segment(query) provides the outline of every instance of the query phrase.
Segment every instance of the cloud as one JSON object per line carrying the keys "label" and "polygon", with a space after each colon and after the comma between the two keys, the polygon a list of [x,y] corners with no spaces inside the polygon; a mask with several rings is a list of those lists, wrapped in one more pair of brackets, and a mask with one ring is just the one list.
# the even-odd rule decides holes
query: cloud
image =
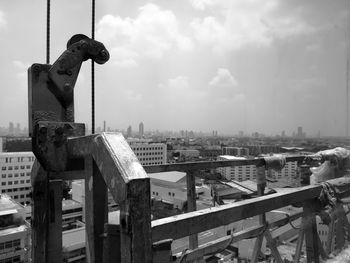
{"label": "cloud", "polygon": [[107,47],[112,48],[112,57],[117,65],[129,67],[136,66],[140,58],[161,59],[167,51],[174,49],[185,51],[192,50],[193,44],[190,38],[180,33],[178,20],[172,11],[168,10],[163,10],[155,4],[149,3],[139,9],[139,12],[136,18],[114,16],[110,14],[106,15],[98,22],[97,29],[97,36],[99,40],[106,44]]}
{"label": "cloud", "polygon": [[194,7],[193,8],[200,10],[205,10],[207,6],[213,5],[216,2],[213,0],[190,0],[190,4]]}
{"label": "cloud", "polygon": [[5,28],[7,25],[7,21],[6,21],[4,12],[0,10],[0,29],[3,28]]}
{"label": "cloud", "polygon": [[238,97],[241,101],[244,97],[244,95],[239,93],[238,84],[238,82],[231,73],[228,69],[222,68],[217,69],[217,74],[213,77],[209,83],[209,87],[210,95],[211,97],[215,97],[221,99],[229,100]]}
{"label": "cloud", "polygon": [[24,69],[25,71],[29,68],[30,64],[29,63],[25,63],[19,60],[13,60],[12,63],[16,69],[23,71]]}
{"label": "cloud", "polygon": [[192,1],[200,9],[204,9],[210,5],[221,9],[221,16],[208,16],[201,18],[194,18],[190,24],[191,29],[193,30],[194,36],[198,44],[209,45],[216,53],[224,53],[231,50],[237,50],[248,45],[253,45],[259,47],[265,47],[271,45],[275,39],[281,39],[308,34],[313,32],[317,29],[305,21],[299,13],[289,13],[281,15],[279,2],[275,0],[260,1],[256,0],[242,0],[228,1],[212,0],[210,1],[203,0],[199,1]]}
{"label": "cloud", "polygon": [[12,63],[16,70],[16,76],[20,82],[22,87],[27,85],[27,71],[30,66],[30,63],[26,63],[22,61],[18,60],[13,60]]}

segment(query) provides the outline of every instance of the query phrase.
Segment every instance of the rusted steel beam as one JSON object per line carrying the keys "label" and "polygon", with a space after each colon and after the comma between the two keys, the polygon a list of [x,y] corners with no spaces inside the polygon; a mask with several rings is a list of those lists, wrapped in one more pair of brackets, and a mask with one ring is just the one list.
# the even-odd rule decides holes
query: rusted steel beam
{"label": "rusted steel beam", "polygon": [[103,262],[104,225],[107,221],[107,215],[108,211],[107,206],[107,188],[98,168],[95,163],[92,157],[86,157],[85,160],[86,169],[85,190],[85,207],[86,239],[86,251],[87,258],[89,263],[98,263]]}
{"label": "rusted steel beam", "polygon": [[[306,217],[302,217],[302,218],[299,230],[297,244],[295,252],[295,255],[293,263],[299,263],[303,246],[304,238],[305,234],[304,227],[304,218]],[[301,216],[303,216],[303,213],[301,213]]]}
{"label": "rusted steel beam", "polygon": [[312,262],[316,263],[320,262],[319,255],[320,257],[320,250],[319,245],[317,228],[316,221],[316,216],[314,208],[315,206],[313,202],[309,200],[304,203],[304,218],[303,218],[305,234],[307,261],[308,263],[312,263]]}
{"label": "rusted steel beam", "polygon": [[68,141],[67,146],[67,150],[69,158],[83,158],[87,156],[91,155],[94,143],[95,143],[95,139],[100,136],[102,136],[99,134],[92,134],[94,135],[89,135],[81,137],[73,138],[69,138]]}
{"label": "rusted steel beam", "polygon": [[[152,262],[151,220],[150,180],[139,161],[122,135],[118,133],[104,133],[99,135],[94,136],[91,141],[91,137],[87,138],[77,138],[73,139],[68,142],[68,151],[71,156],[78,153],[82,156],[91,155],[115,201],[120,205],[120,211],[121,261],[135,263],[148,262]],[[79,157],[78,154],[73,157]]]}
{"label": "rusted steel beam", "polygon": [[48,227],[48,200],[49,191],[48,186],[48,178],[47,174],[44,170],[40,165],[40,163],[36,160],[32,168],[31,176],[31,180],[33,191],[32,221],[32,258],[33,262],[42,263],[47,262],[47,253]]}
{"label": "rusted steel beam", "polygon": [[91,154],[96,163],[99,168],[104,179],[115,201],[118,203],[127,199],[127,184],[134,180],[141,180],[145,179],[149,180],[149,178],[145,171],[123,136],[119,133],[104,133],[96,135],[69,139],[67,148],[69,157],[74,158],[82,157]]}
{"label": "rusted steel beam", "polygon": [[[254,237],[260,234],[265,228],[265,226],[255,226],[232,234],[232,235],[219,238],[211,242],[201,245],[197,249],[187,251],[184,256],[186,259],[186,261],[192,261],[207,255],[211,255],[223,250],[230,243],[234,243],[245,239]],[[267,228],[271,230],[278,228],[287,224],[292,221],[296,220],[302,216],[302,211],[292,215],[288,217],[280,219],[269,224]],[[179,253],[175,255],[179,259],[183,253]]]}
{"label": "rusted steel beam", "polygon": [[69,137],[78,136],[83,136],[85,133],[85,124],[62,122],[55,122],[39,121],[34,127],[34,132],[32,140],[32,144],[33,152],[38,160],[45,170],[52,172],[58,172],[65,171],[68,169],[70,161],[67,154],[67,142]]}
{"label": "rusted steel beam", "polygon": [[143,179],[138,179],[130,181],[127,185],[126,190],[127,199],[119,204],[120,206],[121,250],[121,262],[140,263],[152,263],[152,251],[151,228],[151,213],[150,190],[149,178],[145,178]]}
{"label": "rusted steel beam", "polygon": [[[152,239],[154,242],[160,240],[168,238],[176,239],[187,236],[220,226],[224,225],[250,217],[264,213],[278,208],[297,203],[318,197],[322,189],[321,185],[312,185],[293,189],[284,189],[283,192],[241,201],[230,204],[210,208],[166,218],[152,221]],[[350,187],[350,178],[339,178],[326,181],[337,187],[338,185],[344,188]],[[344,198],[348,192],[345,192],[340,195]]]}
{"label": "rusted steel beam", "polygon": [[84,179],[86,178],[86,174],[84,170],[70,170],[72,171],[68,171],[57,173],[50,173],[49,175],[51,180],[57,179],[66,180],[79,180]]}
{"label": "rusted steel beam", "polygon": [[58,263],[62,263],[62,193],[62,180],[49,180],[49,189],[48,212],[49,224],[47,244],[47,262]]}
{"label": "rusted steel beam", "polygon": [[104,241],[104,249],[103,254],[104,252],[103,259],[103,263],[120,262],[121,262],[120,243],[120,225],[110,224],[106,223],[104,229],[106,237]]}
{"label": "rusted steel beam", "polygon": [[[196,204],[196,191],[195,180],[195,176],[193,172],[188,172],[186,177],[187,191],[187,212],[197,211]],[[198,246],[198,235],[196,234],[189,236],[189,248],[192,249],[197,248]]]}
{"label": "rusted steel beam", "polygon": [[168,240],[163,240],[155,243],[152,245],[153,259],[152,263],[168,263],[173,262],[171,250],[172,239],[166,239]]}
{"label": "rusted steel beam", "polygon": [[314,198],[319,196],[322,187],[318,185],[316,186],[309,186],[303,187],[297,190],[293,189],[289,189],[282,193],[277,193],[265,196],[241,201],[234,203],[188,213],[152,221],[152,239],[154,242],[160,240],[169,238],[176,239],[184,237],[223,225],[238,221],[246,218],[254,216],[282,207],[306,200]]}
{"label": "rusted steel beam", "polygon": [[[264,166],[265,162],[263,158],[256,158],[254,159],[238,160],[216,161],[189,162],[183,163],[170,164],[154,165],[144,166],[145,171],[148,173],[154,173],[170,171],[184,171],[182,172],[201,170],[209,169],[213,169],[221,167],[242,166],[249,165]],[[303,161],[306,156],[294,156],[288,157],[287,155],[286,160],[288,162]]]}

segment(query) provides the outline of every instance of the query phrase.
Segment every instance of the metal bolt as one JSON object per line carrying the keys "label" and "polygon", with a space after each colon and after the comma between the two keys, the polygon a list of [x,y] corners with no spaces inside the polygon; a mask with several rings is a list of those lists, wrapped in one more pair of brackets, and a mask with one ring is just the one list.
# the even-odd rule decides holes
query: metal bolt
{"label": "metal bolt", "polygon": [[70,84],[71,83],[65,83],[63,89],[64,87],[64,91],[67,92],[71,92],[72,88]]}
{"label": "metal bolt", "polygon": [[108,56],[108,52],[106,50],[102,50],[101,52],[100,50],[100,56],[103,58],[107,58]]}

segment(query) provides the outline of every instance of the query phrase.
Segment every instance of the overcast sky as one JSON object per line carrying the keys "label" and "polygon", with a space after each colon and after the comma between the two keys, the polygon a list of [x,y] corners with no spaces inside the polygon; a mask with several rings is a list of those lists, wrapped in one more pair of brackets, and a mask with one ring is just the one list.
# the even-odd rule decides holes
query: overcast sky
{"label": "overcast sky", "polygon": [[[217,130],[221,133],[236,133],[241,130],[249,133],[257,131],[269,134],[280,134],[284,129],[289,135],[301,125],[308,134],[315,134],[320,130],[322,135],[345,135],[346,110],[346,63],[350,48],[350,0],[344,0],[187,0],[164,0],[148,1],[96,0],[96,39],[104,43],[111,55],[111,60],[104,65],[96,65],[96,124],[101,127],[104,119],[111,128],[126,129],[129,124],[136,130],[139,122],[143,120],[146,130],[186,130],[206,131]],[[27,127],[27,67],[33,63],[45,63],[46,29],[46,0],[0,0],[0,126],[8,126],[9,120]],[[75,33],[91,34],[91,0],[51,0],[51,63],[56,60],[65,48],[67,40]],[[76,121],[90,124],[90,63],[84,63],[75,90]]]}

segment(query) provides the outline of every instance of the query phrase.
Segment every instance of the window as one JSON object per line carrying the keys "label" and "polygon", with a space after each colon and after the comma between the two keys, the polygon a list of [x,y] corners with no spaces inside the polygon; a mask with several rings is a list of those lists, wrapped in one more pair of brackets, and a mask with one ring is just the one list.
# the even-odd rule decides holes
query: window
{"label": "window", "polygon": [[2,170],[5,171],[6,169],[5,165],[4,167],[3,165]]}
{"label": "window", "polygon": [[8,178],[12,178],[14,176],[12,174],[8,174]]}
{"label": "window", "polygon": [[1,185],[4,186],[6,185],[6,182],[2,182]]}
{"label": "window", "polygon": [[18,184],[18,181],[14,181],[14,184]]}
{"label": "window", "polygon": [[18,195],[16,195],[15,194],[14,199],[18,199]]}
{"label": "window", "polygon": [[2,178],[6,178],[6,174],[2,174]]}
{"label": "window", "polygon": [[26,183],[30,183],[30,180],[26,180]]}
{"label": "window", "polygon": [[20,183],[23,184],[24,184],[25,180],[20,180]]}
{"label": "window", "polygon": [[12,185],[12,181],[10,181],[9,180],[8,185]]}
{"label": "window", "polygon": [[13,168],[14,167],[10,166],[9,165],[8,170],[13,170]]}
{"label": "window", "polygon": [[18,177],[19,175],[20,174],[16,173],[15,172],[14,177]]}
{"label": "window", "polygon": [[14,166],[14,169],[17,170],[19,169],[19,166]]}
{"label": "window", "polygon": [[25,173],[20,173],[20,176],[23,177],[25,176]]}
{"label": "window", "polygon": [[31,168],[30,165],[26,165],[26,169],[30,169]]}
{"label": "window", "polygon": [[24,195],[20,195],[20,198],[24,198],[26,196]]}
{"label": "window", "polygon": [[11,248],[12,246],[12,241],[9,241],[5,243],[5,250],[7,248]]}
{"label": "window", "polygon": [[23,165],[20,166],[21,169],[25,169],[25,166]]}
{"label": "window", "polygon": [[21,240],[17,239],[13,241],[13,247],[17,247],[20,246],[20,241]]}

